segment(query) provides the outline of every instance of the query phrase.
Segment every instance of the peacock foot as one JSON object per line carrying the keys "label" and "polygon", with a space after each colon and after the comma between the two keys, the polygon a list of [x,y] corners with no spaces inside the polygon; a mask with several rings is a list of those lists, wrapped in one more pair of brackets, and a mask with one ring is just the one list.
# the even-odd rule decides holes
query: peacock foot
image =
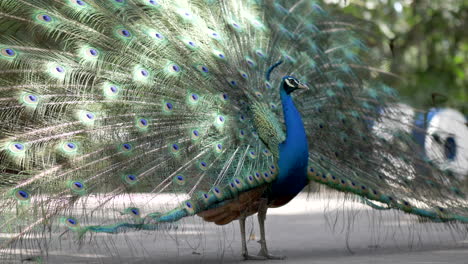
{"label": "peacock foot", "polygon": [[263,256],[257,255],[259,256],[254,255],[244,254],[242,254],[244,260],[267,260],[267,258]]}
{"label": "peacock foot", "polygon": [[269,254],[269,252],[262,249],[261,249],[258,254],[258,256],[264,257],[264,259],[281,260],[285,259],[287,257],[285,256],[280,256]]}

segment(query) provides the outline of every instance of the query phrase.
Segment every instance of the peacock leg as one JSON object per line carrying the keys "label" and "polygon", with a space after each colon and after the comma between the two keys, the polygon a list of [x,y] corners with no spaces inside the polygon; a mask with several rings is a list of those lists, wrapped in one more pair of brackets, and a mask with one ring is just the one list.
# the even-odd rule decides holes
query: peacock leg
{"label": "peacock leg", "polygon": [[261,248],[258,254],[259,256],[263,256],[268,259],[285,259],[285,256],[277,256],[269,254],[266,243],[265,229],[265,225],[266,215],[268,207],[267,203],[267,199],[263,199],[261,203],[260,204],[258,211],[258,219],[260,228],[260,232],[261,238],[259,242],[261,244]]}
{"label": "peacock leg", "polygon": [[239,219],[240,226],[242,245],[242,255],[245,261],[246,260],[265,260],[266,258],[262,256],[253,256],[248,254],[246,239],[245,224],[246,217],[242,217],[240,218]]}

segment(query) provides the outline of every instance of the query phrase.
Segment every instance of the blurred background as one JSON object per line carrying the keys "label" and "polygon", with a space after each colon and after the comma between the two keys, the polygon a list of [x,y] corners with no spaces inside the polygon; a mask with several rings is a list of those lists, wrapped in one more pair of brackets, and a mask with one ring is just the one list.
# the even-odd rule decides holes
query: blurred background
{"label": "blurred background", "polygon": [[326,4],[334,6],[347,14],[375,23],[380,30],[383,37],[379,41],[386,45],[387,51],[383,50],[390,59],[390,65],[391,71],[400,75],[403,81],[396,87],[407,102],[423,110],[435,107],[447,107],[454,108],[468,116],[468,0],[320,0]]}

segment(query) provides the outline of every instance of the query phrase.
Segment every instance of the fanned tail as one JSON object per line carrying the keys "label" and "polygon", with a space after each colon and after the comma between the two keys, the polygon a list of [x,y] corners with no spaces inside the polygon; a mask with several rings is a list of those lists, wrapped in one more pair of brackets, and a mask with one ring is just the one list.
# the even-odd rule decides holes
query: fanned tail
{"label": "fanned tail", "polygon": [[[292,75],[312,89],[295,95],[294,99],[303,119],[309,142],[309,180],[361,197],[363,202],[376,209],[395,209],[441,222],[468,222],[467,184],[465,179],[441,168],[427,156],[421,155],[421,148],[410,133],[414,128],[397,130],[381,124],[388,120],[397,124],[402,124],[406,112],[390,109],[401,100],[389,84],[399,78],[386,70],[386,59],[364,44],[363,37],[378,37],[358,21],[326,12],[314,1],[248,1],[66,0],[1,0],[0,6],[0,230],[7,238],[0,240],[0,248],[10,249],[20,245],[46,253],[49,240],[60,240],[61,233],[73,231],[79,239],[90,233],[118,233],[130,230],[164,230],[176,228],[176,221],[230,201],[244,192],[268,186],[277,176],[278,146],[285,138],[278,87],[283,76]],[[171,203],[151,205],[165,194],[172,194]],[[149,206],[137,207],[138,202]]]}

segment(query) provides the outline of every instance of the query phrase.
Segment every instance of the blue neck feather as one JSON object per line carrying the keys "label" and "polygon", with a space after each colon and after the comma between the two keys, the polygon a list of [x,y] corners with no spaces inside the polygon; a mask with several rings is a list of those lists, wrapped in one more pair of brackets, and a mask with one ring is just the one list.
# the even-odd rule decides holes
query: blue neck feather
{"label": "blue neck feather", "polygon": [[283,110],[283,114],[286,126],[286,140],[279,145],[279,152],[280,154],[278,163],[279,169],[279,174],[276,180],[272,186],[272,196],[277,197],[283,195],[297,195],[307,184],[308,149],[308,145],[307,138],[302,119],[298,110],[297,110],[291,97],[284,89],[284,82],[283,80],[280,90],[280,94]]}

